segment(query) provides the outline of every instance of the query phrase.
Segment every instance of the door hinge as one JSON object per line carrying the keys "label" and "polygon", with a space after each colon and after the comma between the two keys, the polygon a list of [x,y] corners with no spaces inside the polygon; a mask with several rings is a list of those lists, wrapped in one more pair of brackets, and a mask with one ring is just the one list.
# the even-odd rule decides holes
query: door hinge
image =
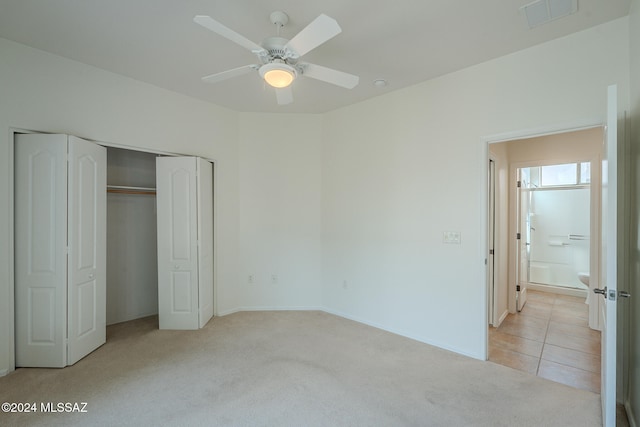
{"label": "door hinge", "polygon": [[516,291],[519,292],[521,291],[521,289],[520,285],[517,285],[516,287]]}
{"label": "door hinge", "polygon": [[517,181],[517,188],[521,188],[521,181]]}
{"label": "door hinge", "polygon": [[521,238],[521,233],[517,233],[516,238],[518,240],[522,239]]}
{"label": "door hinge", "polygon": [[490,249],[489,252],[490,255],[494,255],[494,249]]}

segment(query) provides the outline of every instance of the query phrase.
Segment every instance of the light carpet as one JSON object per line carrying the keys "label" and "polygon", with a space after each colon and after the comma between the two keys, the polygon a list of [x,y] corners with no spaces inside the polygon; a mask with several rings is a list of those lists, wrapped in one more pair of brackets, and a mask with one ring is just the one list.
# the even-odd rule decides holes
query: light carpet
{"label": "light carpet", "polygon": [[157,317],[145,318],[108,327],[106,344],[73,366],[62,369],[19,369],[0,380],[0,402],[87,402],[86,413],[0,413],[0,426],[31,425],[232,426],[601,426],[600,395],[575,389],[502,366],[469,358],[323,312],[306,312],[243,312],[212,319],[206,327],[197,331],[162,331],[157,329]]}

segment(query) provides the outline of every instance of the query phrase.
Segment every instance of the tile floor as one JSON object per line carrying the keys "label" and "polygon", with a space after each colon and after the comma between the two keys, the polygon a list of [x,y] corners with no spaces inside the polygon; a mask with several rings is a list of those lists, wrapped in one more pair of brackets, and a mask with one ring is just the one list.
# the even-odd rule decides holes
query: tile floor
{"label": "tile floor", "polygon": [[600,393],[600,332],[588,328],[588,307],[582,298],[535,291],[529,291],[527,303],[520,313],[509,315],[498,328],[489,327],[489,360],[493,362],[527,372],[557,382],[596,393]]}

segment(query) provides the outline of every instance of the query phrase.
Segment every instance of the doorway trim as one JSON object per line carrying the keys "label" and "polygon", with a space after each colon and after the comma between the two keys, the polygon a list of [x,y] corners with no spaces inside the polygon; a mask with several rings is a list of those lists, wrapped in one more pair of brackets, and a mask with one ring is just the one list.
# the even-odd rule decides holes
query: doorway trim
{"label": "doorway trim", "polygon": [[[0,344],[6,344],[9,355],[9,367],[5,370],[0,370],[0,377],[4,376],[15,370],[15,257],[14,253],[15,241],[15,220],[14,216],[15,196],[15,140],[16,134],[32,133],[37,134],[52,134],[65,133],[64,131],[54,132],[32,130],[10,126],[8,150],[9,158],[9,183],[9,201],[11,208],[9,212],[9,246],[11,250],[9,251],[8,268],[10,284],[9,289],[9,312],[10,318],[8,328],[9,332],[8,337],[9,342]],[[213,167],[213,252],[213,267],[214,271],[213,282],[214,316],[218,316],[218,288],[217,284],[218,264],[217,235],[218,236],[218,173],[217,161],[211,158],[200,157],[204,160],[211,162]],[[105,147],[117,148],[165,156],[195,156],[192,154],[185,154],[168,152],[141,147],[135,147],[123,144],[100,141],[74,134],[75,136]]]}
{"label": "doorway trim", "polygon": [[488,197],[487,240],[488,244],[487,249],[487,281],[488,298],[487,302],[488,306],[488,324],[492,326],[499,325],[502,320],[497,321],[496,306],[496,291],[495,287],[496,279],[496,258],[495,254],[496,240],[496,189],[497,185],[496,180],[496,160],[493,155],[489,152],[488,173]]}
{"label": "doorway trim", "polygon": [[[558,134],[583,130],[604,126],[602,118],[592,118],[563,123],[549,124],[534,128],[528,128],[487,135],[480,137],[481,148],[480,165],[482,176],[480,183],[480,192],[482,203],[481,216],[481,233],[480,252],[485,264],[485,273],[487,268],[488,256],[487,249],[489,245],[488,220],[489,202],[488,186],[486,184],[489,174],[490,144]],[[487,321],[489,314],[489,303],[488,299],[489,291],[489,285],[488,274],[485,274],[485,286],[484,293],[485,297],[482,301],[483,318]],[[485,361],[489,356],[489,345],[488,322],[484,331],[484,345]],[[508,283],[509,301],[511,300],[511,291],[515,292],[515,283]],[[507,249],[494,247],[495,251]]]}

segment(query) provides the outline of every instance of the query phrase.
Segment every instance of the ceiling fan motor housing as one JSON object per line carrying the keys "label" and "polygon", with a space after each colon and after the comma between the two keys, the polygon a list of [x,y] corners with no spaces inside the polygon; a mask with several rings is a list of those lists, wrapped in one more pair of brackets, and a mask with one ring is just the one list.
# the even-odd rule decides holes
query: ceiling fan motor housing
{"label": "ceiling fan motor housing", "polygon": [[268,53],[263,62],[271,62],[274,60],[279,59],[291,65],[295,64],[299,57],[297,53],[285,47],[289,40],[281,37],[274,36],[265,39],[261,45]]}

